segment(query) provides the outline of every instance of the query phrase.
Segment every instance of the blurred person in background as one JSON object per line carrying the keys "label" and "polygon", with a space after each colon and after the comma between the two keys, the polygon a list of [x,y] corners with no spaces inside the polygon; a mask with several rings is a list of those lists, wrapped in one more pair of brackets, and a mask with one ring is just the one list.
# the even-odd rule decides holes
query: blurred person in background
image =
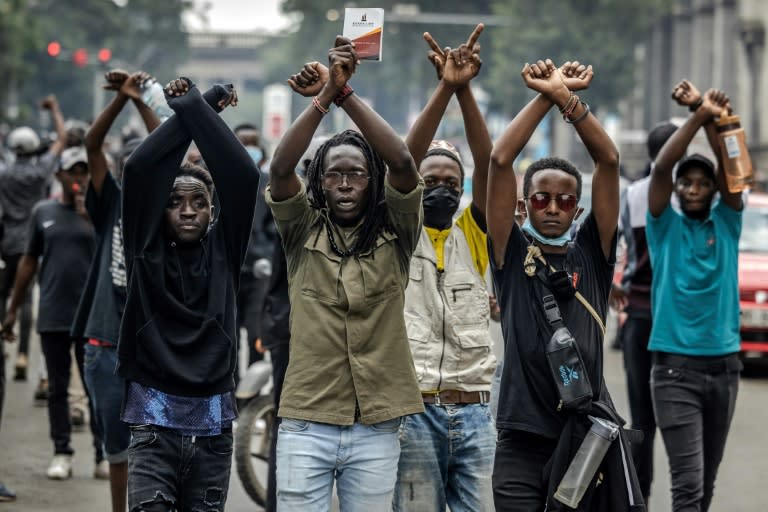
{"label": "blurred person in background", "polygon": [[[251,124],[239,124],[233,131],[255,163],[259,168],[261,178],[259,184],[259,200],[256,205],[247,254],[240,274],[240,289],[238,295],[238,327],[245,328],[247,335],[248,357],[249,365],[263,358],[261,310],[262,312],[265,295],[272,271],[271,259],[274,252],[274,245],[279,242],[276,228],[271,212],[264,199],[264,191],[268,182],[268,176],[263,167],[267,160],[264,149],[261,145],[258,128]],[[236,381],[239,381],[239,372],[236,372]]]}
{"label": "blurred person in background", "polygon": [[648,133],[647,146],[650,161],[643,178],[630,185],[622,196],[619,226],[620,236],[625,240],[627,257],[620,286],[613,283],[610,298],[612,308],[626,312],[627,318],[621,329],[621,339],[632,427],[643,432],[644,436],[641,442],[632,444],[633,457],[642,493],[647,504],[653,478],[653,452],[656,428],[650,386],[652,356],[648,349],[648,343],[651,331],[651,294],[652,272],[645,231],[648,208],[648,193],[653,163],[662,147],[677,128],[674,124],[666,122],[656,126]]}
{"label": "blurred person in background", "polygon": [[[41,101],[41,108],[50,112],[57,135],[56,140],[46,149],[42,147],[39,136],[29,127],[16,128],[8,135],[7,143],[15,158],[6,166],[0,166],[0,203],[4,212],[2,223],[4,234],[0,243],[0,254],[5,264],[0,290],[0,319],[4,318],[8,301],[15,282],[17,268],[27,246],[30,216],[35,205],[46,197],[53,175],[59,168],[59,158],[66,145],[66,133],[63,116],[55,96],[49,96]],[[14,380],[27,380],[30,333],[32,325],[32,293],[28,290],[20,300],[20,327],[18,351],[14,366],[15,370]],[[36,399],[47,398],[47,379],[41,379],[35,394]]]}
{"label": "blurred person in background", "polygon": [[[4,338],[11,341],[15,338],[13,331],[18,311],[24,296],[28,292],[34,276],[39,271],[40,295],[37,324],[49,379],[48,411],[51,437],[54,445],[54,456],[46,472],[49,479],[67,479],[72,477],[74,451],[71,445],[71,422],[68,400],[68,387],[70,382],[72,362],[71,352],[74,345],[76,364],[85,389],[83,361],[84,353],[84,339],[71,337],[70,331],[94,252],[94,230],[84,206],[84,199],[89,173],[86,151],[81,146],[64,150],[56,177],[62,185],[61,198],[39,202],[35,207],[30,220],[27,247],[20,261],[9,307],[2,325]],[[95,476],[99,476],[98,470],[104,459],[100,431],[91,407],[90,423],[95,449]]]}
{"label": "blurred person in background", "polygon": [[114,121],[129,101],[135,105],[149,133],[159,126],[160,120],[141,99],[141,84],[151,77],[142,71],[130,75],[122,70],[113,70],[105,74],[107,84],[103,88],[117,92],[115,96],[97,117],[84,137],[90,173],[90,181],[85,199],[85,207],[94,226],[97,246],[72,328],[72,338],[87,340],[84,357],[85,379],[95,415],[103,436],[103,447],[107,463],[113,512],[122,512],[126,510],[129,432],[128,425],[120,420],[125,382],[115,371],[117,360],[116,350],[126,297],[126,275],[122,236],[121,202],[122,198],[121,182],[124,163],[138,144],[138,140],[128,141],[120,153],[115,176],[110,172],[104,145],[105,138]]}

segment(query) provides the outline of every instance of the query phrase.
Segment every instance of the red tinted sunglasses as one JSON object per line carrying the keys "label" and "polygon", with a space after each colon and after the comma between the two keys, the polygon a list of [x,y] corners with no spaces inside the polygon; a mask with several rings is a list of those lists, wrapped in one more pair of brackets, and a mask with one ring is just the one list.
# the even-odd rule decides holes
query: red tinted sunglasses
{"label": "red tinted sunglasses", "polygon": [[[559,209],[565,212],[571,212],[576,207],[578,200],[576,196],[572,194],[555,194],[554,199]],[[532,207],[537,210],[542,210],[547,208],[551,202],[553,198],[551,194],[544,192],[538,192],[531,195],[527,198],[530,202]]]}

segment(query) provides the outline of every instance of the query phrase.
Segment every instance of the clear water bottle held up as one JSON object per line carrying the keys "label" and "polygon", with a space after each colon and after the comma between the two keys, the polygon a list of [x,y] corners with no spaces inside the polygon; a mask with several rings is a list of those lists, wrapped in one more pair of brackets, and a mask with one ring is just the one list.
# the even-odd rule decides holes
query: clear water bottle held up
{"label": "clear water bottle held up", "polygon": [[164,93],[163,88],[154,78],[150,78],[141,85],[141,100],[157,115],[161,122],[163,122],[174,113],[172,110],[167,104]]}

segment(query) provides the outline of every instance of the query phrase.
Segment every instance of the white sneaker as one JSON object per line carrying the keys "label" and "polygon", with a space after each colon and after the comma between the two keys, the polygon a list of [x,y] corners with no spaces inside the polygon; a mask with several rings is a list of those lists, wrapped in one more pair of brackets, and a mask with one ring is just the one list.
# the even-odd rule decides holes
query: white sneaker
{"label": "white sneaker", "polygon": [[67,479],[72,477],[72,455],[55,455],[46,472],[48,479],[61,480]]}
{"label": "white sneaker", "polygon": [[95,466],[93,475],[94,479],[109,480],[110,477],[109,464],[106,460],[102,460]]}

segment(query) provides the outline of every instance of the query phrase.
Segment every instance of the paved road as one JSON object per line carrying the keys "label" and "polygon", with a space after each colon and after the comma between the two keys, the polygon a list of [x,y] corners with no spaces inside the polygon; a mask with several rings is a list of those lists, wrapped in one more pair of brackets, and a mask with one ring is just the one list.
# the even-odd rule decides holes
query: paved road
{"label": "paved road", "polygon": [[[73,441],[77,453],[74,479],[68,481],[56,482],[47,480],[44,473],[51,454],[46,409],[32,406],[34,382],[10,382],[6,391],[6,408],[0,433],[0,480],[16,490],[20,498],[14,503],[0,503],[0,512],[71,512],[109,510],[109,494],[107,482],[94,480],[91,476],[93,468],[90,433],[84,432],[75,433]],[[768,473],[768,453],[766,425],[768,425],[768,365],[763,365],[743,378],[733,426],[719,478],[712,510],[726,510],[730,512],[741,512],[765,510],[766,483],[765,478]],[[670,510],[668,471],[661,441],[657,438],[656,454],[657,472],[650,509],[654,512]],[[627,412],[622,360],[620,353],[608,350],[606,357],[606,380],[621,413]],[[227,510],[231,512],[251,512],[259,509],[247,497],[233,472]],[[8,347],[13,354],[14,347]],[[33,356],[32,362],[39,360]]]}

